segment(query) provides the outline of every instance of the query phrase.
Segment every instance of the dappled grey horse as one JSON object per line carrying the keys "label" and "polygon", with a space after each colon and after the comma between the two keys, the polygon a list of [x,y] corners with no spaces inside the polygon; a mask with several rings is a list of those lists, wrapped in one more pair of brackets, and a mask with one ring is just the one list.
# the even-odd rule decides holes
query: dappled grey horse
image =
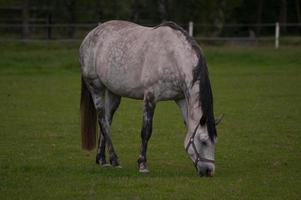
{"label": "dappled grey horse", "polygon": [[[110,129],[113,116],[120,103],[121,97],[144,100],[144,107],[141,134],[141,148],[138,160],[138,168],[140,172],[148,172],[146,155],[148,142],[152,133],[152,121],[156,103],[163,100],[174,100],[181,110],[187,130],[187,134],[184,145],[200,176],[212,176],[215,170],[214,159],[214,149],[217,134],[213,110],[213,100],[206,61],[201,49],[193,38],[189,36],[187,32],[173,22],[167,22],[155,27],[146,27],[124,21],[109,21],[98,26],[87,35],[80,47],[80,57],[82,77],[81,104],[81,120],[82,148],[92,150],[96,145],[96,120],[100,127],[100,134],[98,142],[98,149],[95,163],[105,166],[110,165],[119,167],[119,160],[112,144]],[[105,150],[107,145],[110,164],[106,161]]]}

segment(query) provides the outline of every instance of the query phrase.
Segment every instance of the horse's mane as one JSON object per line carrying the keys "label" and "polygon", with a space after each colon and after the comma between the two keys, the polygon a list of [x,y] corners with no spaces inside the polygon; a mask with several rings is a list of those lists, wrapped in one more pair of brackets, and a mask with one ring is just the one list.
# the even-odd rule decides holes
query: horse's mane
{"label": "horse's mane", "polygon": [[193,76],[192,87],[198,80],[199,82],[199,101],[201,104],[203,115],[200,120],[200,124],[203,125],[207,124],[208,133],[211,140],[214,141],[214,139],[217,135],[215,124],[214,114],[213,109],[213,99],[211,87],[206,60],[203,54],[201,49],[195,39],[191,36],[181,27],[175,23],[170,21],[167,21],[153,28],[156,28],[154,29],[161,27],[166,26],[178,31],[180,31],[185,37],[188,42],[196,53],[199,59],[198,62],[197,66],[194,67],[193,72]]}

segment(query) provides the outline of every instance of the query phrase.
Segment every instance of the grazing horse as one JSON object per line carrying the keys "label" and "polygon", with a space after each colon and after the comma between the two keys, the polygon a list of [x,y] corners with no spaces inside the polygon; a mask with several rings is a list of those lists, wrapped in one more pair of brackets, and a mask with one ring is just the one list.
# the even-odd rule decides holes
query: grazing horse
{"label": "grazing horse", "polygon": [[81,101],[80,107],[81,111],[81,123],[82,145],[83,149],[92,150],[96,145],[96,122],[98,121],[100,132],[96,163],[105,166],[109,165],[106,159],[105,150],[107,145],[110,164],[116,167],[120,166],[118,158],[113,146],[110,129],[114,113],[120,104],[121,97],[144,100],[144,105],[141,135],[141,147],[138,162],[138,168],[140,172],[148,172],[146,155],[148,142],[152,133],[152,123],[156,102],[164,100],[174,100],[181,110],[187,130],[187,134],[184,143],[185,149],[192,160],[200,176],[213,176],[215,168],[214,159],[214,152],[217,133],[213,109],[213,100],[206,61],[201,49],[193,38],[189,36],[184,29],[172,22],[167,22],[155,27],[145,27],[130,22],[114,20],[101,24],[88,33],[80,47],[80,57],[82,78]]}

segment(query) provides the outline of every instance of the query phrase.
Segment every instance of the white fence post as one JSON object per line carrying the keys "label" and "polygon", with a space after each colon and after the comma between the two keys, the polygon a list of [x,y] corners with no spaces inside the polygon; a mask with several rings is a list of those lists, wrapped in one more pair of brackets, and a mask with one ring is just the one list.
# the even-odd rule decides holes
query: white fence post
{"label": "white fence post", "polygon": [[191,20],[189,23],[189,35],[192,36],[193,36],[193,23]]}
{"label": "white fence post", "polygon": [[275,48],[278,49],[279,47],[279,41],[280,31],[280,27],[279,22],[276,22],[275,27]]}

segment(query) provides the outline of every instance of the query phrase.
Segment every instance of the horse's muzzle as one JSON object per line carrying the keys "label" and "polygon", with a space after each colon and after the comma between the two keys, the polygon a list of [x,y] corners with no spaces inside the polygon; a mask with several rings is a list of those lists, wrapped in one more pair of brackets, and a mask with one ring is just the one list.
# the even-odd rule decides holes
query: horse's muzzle
{"label": "horse's muzzle", "polygon": [[197,166],[198,170],[198,173],[200,177],[206,176],[207,177],[212,177],[214,174],[215,168],[214,164],[210,163],[201,163],[201,164]]}

